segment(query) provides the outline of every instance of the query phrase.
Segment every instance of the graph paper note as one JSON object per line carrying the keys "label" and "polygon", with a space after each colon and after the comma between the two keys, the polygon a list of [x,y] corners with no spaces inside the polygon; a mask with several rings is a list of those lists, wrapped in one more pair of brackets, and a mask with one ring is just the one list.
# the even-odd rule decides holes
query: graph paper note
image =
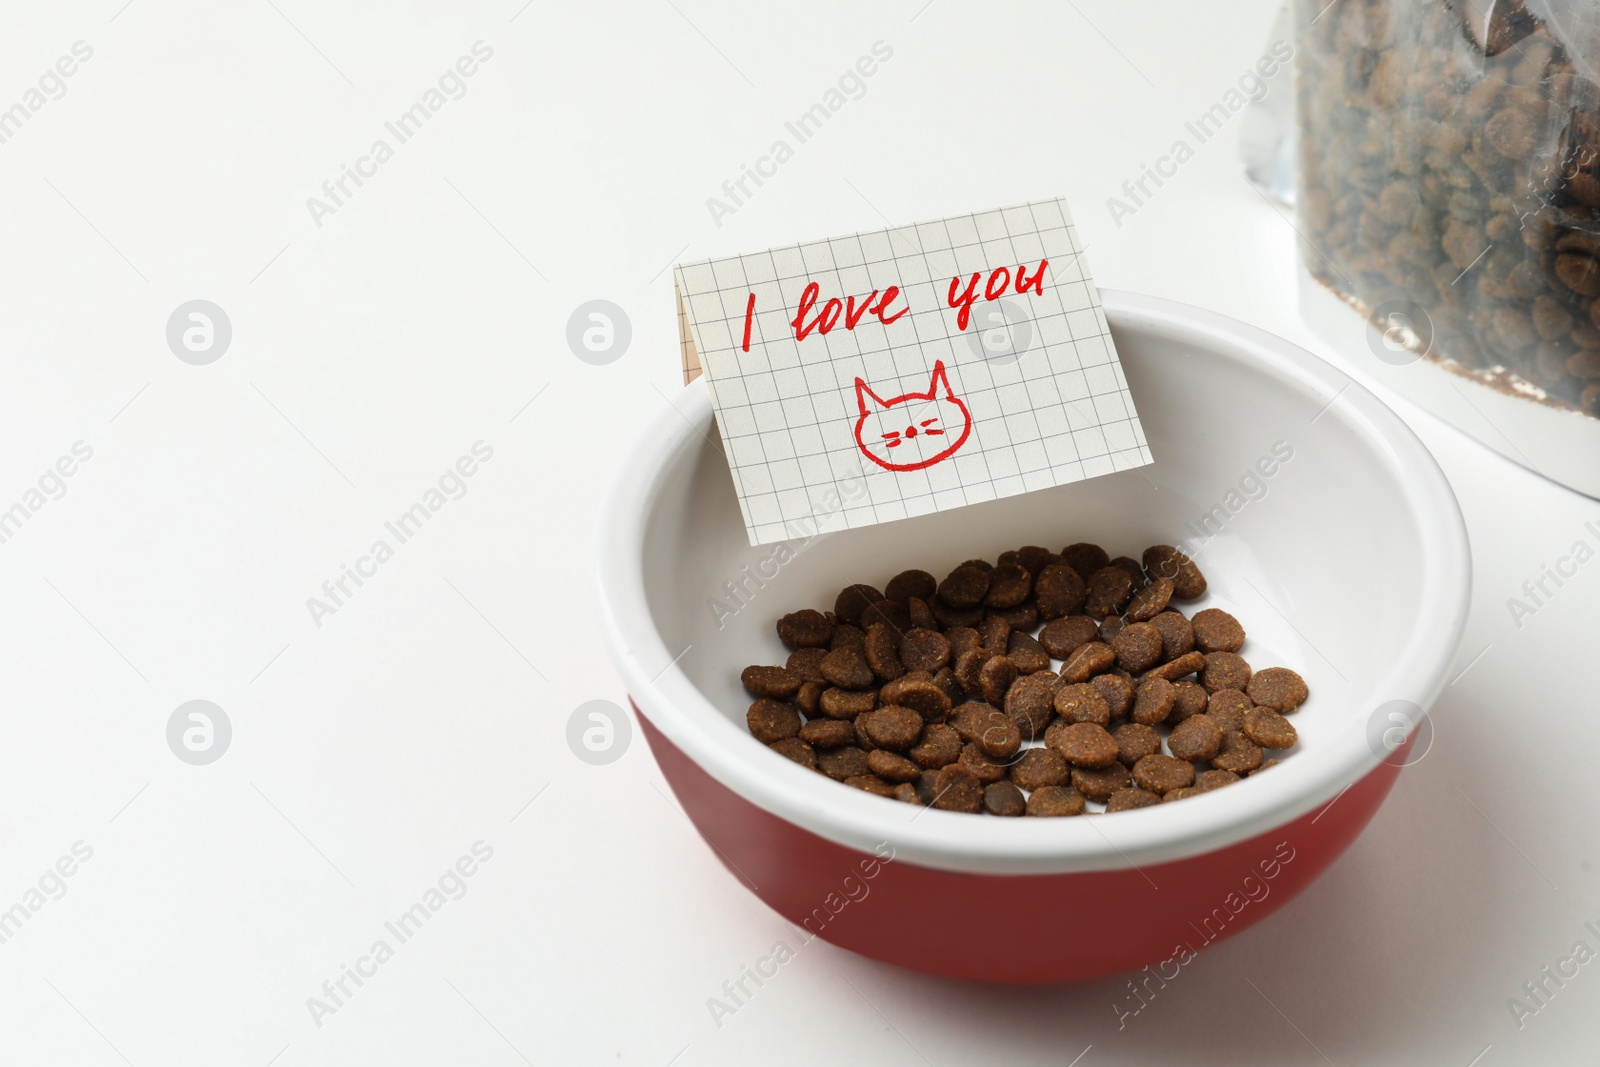
{"label": "graph paper note", "polygon": [[751,544],[764,544],[915,516],[1064,484],[1146,464],[1152,459],[1066,204],[1057,199],[676,267],[685,380],[703,368]]}

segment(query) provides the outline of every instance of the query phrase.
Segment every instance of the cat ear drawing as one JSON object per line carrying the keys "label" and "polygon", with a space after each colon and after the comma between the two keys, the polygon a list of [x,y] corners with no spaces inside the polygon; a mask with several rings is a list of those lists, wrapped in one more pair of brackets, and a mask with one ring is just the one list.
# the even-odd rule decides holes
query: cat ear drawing
{"label": "cat ear drawing", "polygon": [[970,411],[951,389],[944,363],[938,360],[933,367],[928,390],[922,393],[909,393],[886,400],[877,395],[862,378],[854,379],[859,416],[854,429],[859,449],[877,465],[890,471],[910,471],[924,469],[953,455],[969,438],[972,428]]}

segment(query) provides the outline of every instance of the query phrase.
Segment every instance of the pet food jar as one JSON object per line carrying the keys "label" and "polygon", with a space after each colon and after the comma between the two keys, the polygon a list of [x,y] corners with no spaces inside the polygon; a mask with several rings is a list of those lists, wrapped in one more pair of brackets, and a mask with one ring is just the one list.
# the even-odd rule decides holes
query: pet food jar
{"label": "pet food jar", "polygon": [[1296,0],[1299,172],[1297,196],[1302,265],[1301,305],[1311,326],[1380,381],[1521,464],[1591,496],[1600,496],[1600,7],[1587,0]]}

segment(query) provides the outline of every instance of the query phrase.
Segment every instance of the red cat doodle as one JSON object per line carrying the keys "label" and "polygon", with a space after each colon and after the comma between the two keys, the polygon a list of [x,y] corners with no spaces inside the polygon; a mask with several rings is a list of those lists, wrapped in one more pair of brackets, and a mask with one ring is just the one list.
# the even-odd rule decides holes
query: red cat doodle
{"label": "red cat doodle", "polygon": [[967,406],[951,392],[943,362],[935,362],[929,387],[925,393],[910,393],[887,400],[878,397],[861,377],[855,380],[859,414],[854,433],[860,450],[878,466],[891,471],[909,471],[925,469],[949,457],[961,448],[971,434],[972,418]]}

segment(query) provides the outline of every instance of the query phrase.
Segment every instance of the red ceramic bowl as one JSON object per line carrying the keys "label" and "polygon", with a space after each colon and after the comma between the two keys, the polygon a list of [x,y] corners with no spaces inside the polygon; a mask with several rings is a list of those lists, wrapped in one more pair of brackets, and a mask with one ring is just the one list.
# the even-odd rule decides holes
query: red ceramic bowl
{"label": "red ceramic bowl", "polygon": [[[1422,714],[1441,688],[1469,606],[1470,557],[1460,512],[1445,479],[1421,443],[1387,407],[1331,366],[1270,335],[1210,313],[1151,298],[1103,292],[1105,310],[1154,458],[1153,466],[914,519],[750,547],[703,384],[694,385],[649,430],[634,460],[616,479],[599,524],[597,571],[603,626],[654,756],[687,813],[728,871],[785,918],[818,937],[876,959],[943,975],[1007,982],[1062,982],[1147,966],[1169,976],[1193,954],[1280,908],[1340,855],[1372,817],[1406,760],[1417,757]],[[1313,695],[1294,716],[1301,742],[1271,771],[1183,802],[1108,816],[1009,820],[929,810],[867,795],[795,765],[757,743],[745,730],[741,668],[784,659],[772,622],[798,606],[828,607],[847,582],[880,584],[907,566],[941,573],[963,560],[1033,543],[1056,548],[1081,539],[1135,556],[1149,543],[1183,544],[1207,572],[1211,588],[1185,612],[1218,605],[1237,614],[1250,633],[1244,652],[1254,666],[1289,665],[1305,676]]]}

